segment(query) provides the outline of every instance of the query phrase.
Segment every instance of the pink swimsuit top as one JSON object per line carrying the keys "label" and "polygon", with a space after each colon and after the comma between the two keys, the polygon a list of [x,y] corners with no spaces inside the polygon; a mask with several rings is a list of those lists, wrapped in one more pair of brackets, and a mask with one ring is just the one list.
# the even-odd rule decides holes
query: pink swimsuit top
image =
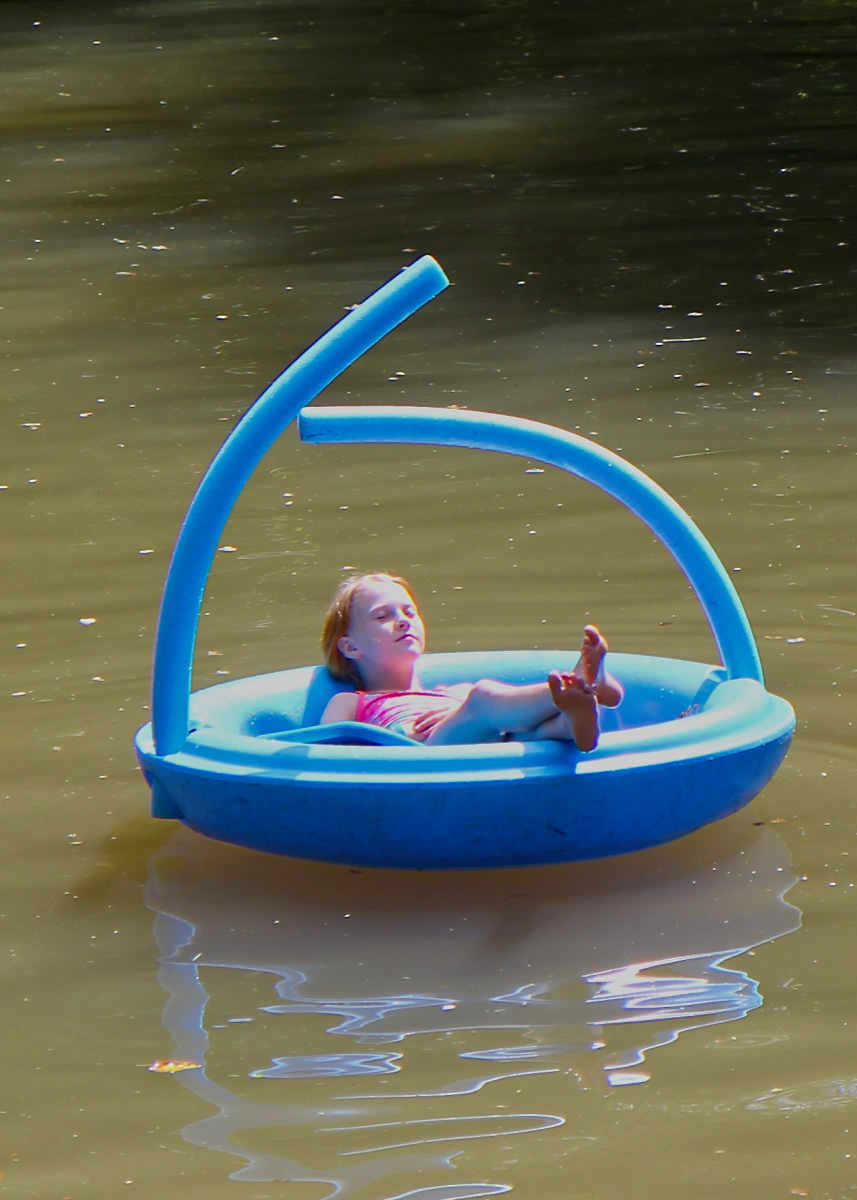
{"label": "pink swimsuit top", "polygon": [[384,728],[392,728],[412,737],[412,723],[423,714],[445,707],[449,712],[460,706],[461,700],[442,688],[430,691],[390,691],[371,693],[358,691],[355,715],[355,720]]}

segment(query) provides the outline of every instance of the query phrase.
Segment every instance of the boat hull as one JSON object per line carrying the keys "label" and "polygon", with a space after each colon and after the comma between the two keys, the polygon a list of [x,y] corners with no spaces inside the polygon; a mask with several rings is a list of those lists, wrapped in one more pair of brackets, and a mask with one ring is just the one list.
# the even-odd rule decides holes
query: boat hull
{"label": "boat hull", "polygon": [[[192,730],[180,752],[164,756],[155,754],[150,725],[138,731],[137,754],[152,790],[152,815],[176,818],[205,836],[271,853],[364,866],[404,868],[486,868],[579,860],[631,852],[675,839],[738,810],[754,798],[774,775],[788,748],[795,723],[791,707],[754,680],[727,680],[721,669],[698,663],[635,655],[611,655],[611,668],[625,683],[627,697],[618,710],[604,710],[604,730],[596,751],[584,755],[571,743],[518,741],[461,746],[383,745],[319,741],[315,722],[335,686],[322,668],[301,668],[222,684],[191,695]],[[491,676],[515,683],[544,677],[560,656],[545,651],[426,656],[427,683]]]}

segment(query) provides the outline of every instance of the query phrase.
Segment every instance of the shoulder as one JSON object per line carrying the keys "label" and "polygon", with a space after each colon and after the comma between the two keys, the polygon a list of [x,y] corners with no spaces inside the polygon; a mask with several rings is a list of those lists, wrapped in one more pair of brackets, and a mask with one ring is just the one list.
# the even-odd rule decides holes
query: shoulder
{"label": "shoulder", "polygon": [[354,720],[357,709],[359,693],[346,691],[335,694],[328,703],[321,718],[321,723],[328,723],[338,721]]}

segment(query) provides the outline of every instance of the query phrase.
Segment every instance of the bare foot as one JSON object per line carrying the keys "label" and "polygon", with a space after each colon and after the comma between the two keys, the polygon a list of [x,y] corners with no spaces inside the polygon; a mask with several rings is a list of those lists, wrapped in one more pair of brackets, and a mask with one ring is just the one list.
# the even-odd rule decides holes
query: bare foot
{"label": "bare foot", "polygon": [[596,699],[592,688],[584,680],[574,673],[551,672],[548,678],[548,682],[553,703],[566,720],[578,748],[583,751],[590,751],[597,745],[599,734],[599,725]]}
{"label": "bare foot", "polygon": [[608,649],[608,643],[598,628],[593,625],[586,625],[584,629],[578,667],[586,684],[593,687],[598,683],[603,667],[603,661]]}

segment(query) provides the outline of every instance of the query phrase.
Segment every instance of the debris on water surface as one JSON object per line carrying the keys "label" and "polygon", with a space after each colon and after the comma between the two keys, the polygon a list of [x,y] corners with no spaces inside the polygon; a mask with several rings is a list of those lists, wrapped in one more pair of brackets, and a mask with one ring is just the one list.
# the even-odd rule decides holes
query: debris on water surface
{"label": "debris on water surface", "polygon": [[172,1074],[191,1069],[199,1069],[203,1066],[199,1062],[188,1060],[158,1060],[148,1065],[147,1069],[152,1072]]}

